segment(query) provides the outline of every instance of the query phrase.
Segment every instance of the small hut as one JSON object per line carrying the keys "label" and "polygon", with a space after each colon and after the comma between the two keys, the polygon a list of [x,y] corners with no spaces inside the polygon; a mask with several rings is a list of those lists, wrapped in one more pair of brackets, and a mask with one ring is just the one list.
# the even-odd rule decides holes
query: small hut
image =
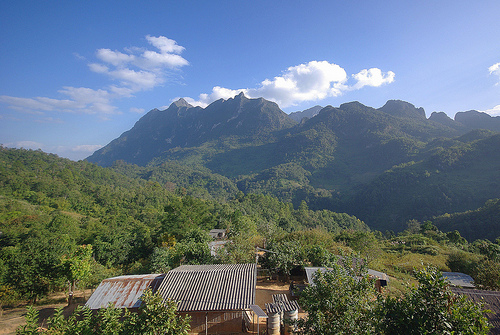
{"label": "small hut", "polygon": [[191,316],[191,334],[228,334],[241,333],[247,326],[245,320],[245,314],[255,302],[256,281],[257,273],[255,264],[217,264],[215,265],[183,265],[168,272],[158,289],[158,293],[162,296],[164,300],[171,299],[178,303],[178,313]]}
{"label": "small hut", "polygon": [[164,274],[149,274],[147,275],[131,275],[114,277],[103,280],[86,303],[86,306],[93,310],[108,307],[108,305],[112,303],[117,308],[138,309],[141,303],[140,298],[145,290],[149,288],[155,293],[165,276]]}

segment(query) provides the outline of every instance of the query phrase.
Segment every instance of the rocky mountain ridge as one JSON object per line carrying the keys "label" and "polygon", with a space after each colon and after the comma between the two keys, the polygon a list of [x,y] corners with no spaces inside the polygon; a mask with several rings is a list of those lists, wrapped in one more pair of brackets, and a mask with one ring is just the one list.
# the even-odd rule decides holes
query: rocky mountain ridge
{"label": "rocky mountain ridge", "polygon": [[[134,127],[87,159],[102,166],[112,166],[115,161],[149,167],[148,178],[176,184],[174,175],[183,180],[197,179],[196,174],[205,176],[205,180],[221,175],[226,181],[219,180],[213,185],[223,185],[232,180],[239,191],[246,193],[261,193],[272,194],[297,206],[304,200],[313,209],[327,209],[356,215],[374,228],[399,230],[406,220],[415,218],[423,220],[445,213],[475,209],[491,197],[500,197],[500,188],[490,186],[500,181],[495,169],[500,168],[500,156],[485,154],[494,149],[500,118],[475,111],[458,113],[454,120],[443,113],[434,113],[427,119],[424,109],[400,100],[390,100],[381,108],[373,108],[357,102],[344,103],[338,107],[327,106],[310,110],[315,115],[294,120],[274,103],[263,99],[250,99],[241,94],[232,99],[216,101],[205,108],[191,106],[184,100],[176,101],[165,110],[152,110],[141,118]],[[164,173],[160,171],[175,166],[175,173]],[[428,199],[421,199],[421,194],[427,194]]]}

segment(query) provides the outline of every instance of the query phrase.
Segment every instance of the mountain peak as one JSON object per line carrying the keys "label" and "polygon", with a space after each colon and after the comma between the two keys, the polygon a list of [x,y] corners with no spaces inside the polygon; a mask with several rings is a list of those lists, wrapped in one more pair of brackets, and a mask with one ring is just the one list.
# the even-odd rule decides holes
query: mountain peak
{"label": "mountain peak", "polygon": [[400,100],[388,100],[384,106],[378,109],[379,110],[394,116],[400,117],[404,117],[419,118],[419,119],[426,118],[425,110],[421,107],[417,109],[413,104]]}
{"label": "mountain peak", "polygon": [[239,94],[234,97],[235,100],[239,100],[248,99],[245,95],[243,91],[242,90]]}
{"label": "mountain peak", "polygon": [[187,102],[184,98],[181,98],[171,104],[171,106],[182,107],[193,107],[192,105]]}
{"label": "mountain peak", "polygon": [[318,105],[315,106],[310,108],[302,111],[293,112],[288,115],[291,118],[300,123],[302,119],[307,118],[311,118],[318,114],[321,109],[323,109],[323,107]]}

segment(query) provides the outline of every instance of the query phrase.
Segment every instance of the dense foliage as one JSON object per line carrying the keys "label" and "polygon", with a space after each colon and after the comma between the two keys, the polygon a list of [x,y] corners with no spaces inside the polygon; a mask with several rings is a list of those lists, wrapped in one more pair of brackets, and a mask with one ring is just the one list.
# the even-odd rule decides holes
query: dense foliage
{"label": "dense foliage", "polygon": [[[369,230],[364,223],[352,216],[326,211],[311,211],[305,203],[297,208],[269,196],[238,193],[225,202],[191,196],[182,188],[175,188],[155,182],[126,176],[115,171],[86,162],[74,162],[37,151],[0,148],[0,283],[4,289],[34,301],[52,291],[67,287],[68,282],[81,287],[96,285],[104,278],[114,274],[165,271],[182,263],[247,262],[255,258],[254,247],[283,233],[315,228],[337,233],[344,229]],[[227,229],[232,242],[226,248],[229,252],[213,257],[207,245],[208,231],[214,228]],[[4,294],[5,300],[14,294]]]}
{"label": "dense foliage", "polygon": [[377,295],[374,288],[365,271],[354,262],[344,258],[344,262],[330,264],[328,270],[318,271],[314,279],[314,285],[309,286],[302,294],[301,305],[308,313],[306,319],[299,319],[296,324],[299,334],[488,334],[489,324],[483,313],[483,305],[478,305],[464,297],[453,294],[439,271],[434,268],[425,268],[414,273],[419,286],[409,288],[402,296],[396,297]]}
{"label": "dense foliage", "polygon": [[374,311],[376,298],[373,281],[367,276],[366,269],[362,264],[349,257],[344,257],[341,262],[334,262],[329,264],[328,270],[320,270],[316,272],[313,285],[307,287],[301,295],[300,304],[307,312],[307,318],[299,319],[297,325],[300,334],[374,334]]}
{"label": "dense foliage", "polygon": [[381,304],[379,308],[380,320],[378,327],[379,333],[386,334],[488,334],[489,326],[486,318],[483,314],[483,306],[476,304],[465,297],[452,293],[440,272],[432,268],[428,268],[414,272],[419,284],[417,288],[412,288],[401,297],[387,297]]}
{"label": "dense foliage", "polygon": [[39,324],[38,311],[30,305],[26,316],[26,324],[18,328],[16,335],[54,334],[63,335],[80,335],[84,334],[109,335],[157,335],[161,334],[172,335],[187,335],[190,328],[189,322],[191,318],[176,315],[177,307],[175,302],[168,300],[164,302],[159,294],[153,294],[151,290],[146,290],[141,298],[142,303],[137,313],[115,308],[111,306],[101,309],[96,313],[85,307],[79,307],[68,319],[64,318],[62,308],[57,309],[54,315],[48,321],[48,329],[40,329]]}

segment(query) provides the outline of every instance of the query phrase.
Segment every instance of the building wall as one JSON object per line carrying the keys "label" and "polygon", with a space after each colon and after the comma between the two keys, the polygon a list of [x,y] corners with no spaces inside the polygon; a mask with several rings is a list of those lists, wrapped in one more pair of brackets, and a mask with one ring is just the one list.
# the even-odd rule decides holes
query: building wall
{"label": "building wall", "polygon": [[206,325],[208,325],[208,334],[238,334],[242,333],[242,311],[211,311],[209,312],[198,312],[180,313],[183,315],[187,315],[191,317],[191,330],[189,334],[206,334]]}

